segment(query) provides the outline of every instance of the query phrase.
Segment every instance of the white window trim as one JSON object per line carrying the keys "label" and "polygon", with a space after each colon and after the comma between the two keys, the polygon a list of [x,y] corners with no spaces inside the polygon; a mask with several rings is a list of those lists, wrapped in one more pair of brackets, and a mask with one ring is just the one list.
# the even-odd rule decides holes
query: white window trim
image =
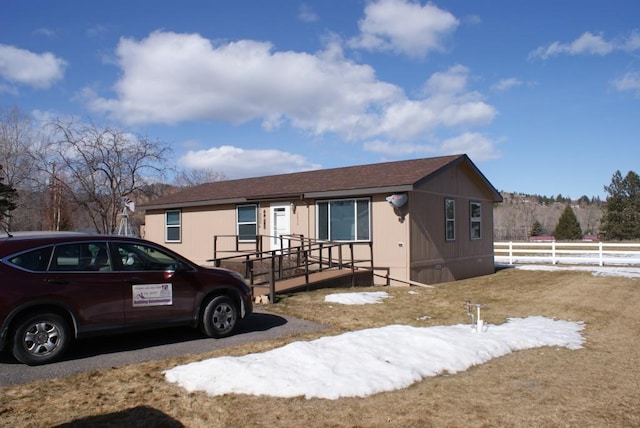
{"label": "white window trim", "polygon": [[[164,214],[165,232],[165,242],[181,242],[182,234],[182,215],[181,210],[166,210]],[[175,224],[170,225],[167,223],[168,213],[173,213],[178,212],[178,225],[173,225]],[[168,232],[170,228],[173,229],[178,229],[179,239],[175,240],[170,240]]]}
{"label": "white window trim", "polygon": [[[258,217],[259,213],[257,204],[243,204],[236,206],[236,233],[238,237],[239,242],[251,242],[255,241],[255,238],[249,239],[240,239],[240,225],[255,225],[255,236],[259,235],[258,234]],[[255,216],[255,221],[247,222],[240,222],[238,212],[239,214],[239,208],[243,207],[250,207],[254,208]]]}
{"label": "white window trim", "polygon": [[[478,240],[482,239],[482,205],[480,202],[470,201],[469,209],[470,209],[469,213],[470,219],[470,240]],[[474,229],[473,227],[474,223],[478,223],[479,227],[479,236],[474,236],[473,233]],[[473,208],[474,204],[478,206],[479,216],[473,218]]]}

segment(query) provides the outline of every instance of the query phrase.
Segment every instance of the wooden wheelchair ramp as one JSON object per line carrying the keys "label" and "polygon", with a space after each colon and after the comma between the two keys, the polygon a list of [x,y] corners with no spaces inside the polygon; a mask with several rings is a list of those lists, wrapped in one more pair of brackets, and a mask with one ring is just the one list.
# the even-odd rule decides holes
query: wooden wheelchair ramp
{"label": "wooden wheelchair ramp", "polygon": [[[304,291],[326,288],[361,286],[373,286],[373,273],[371,270],[363,269],[356,270],[352,272],[350,269],[327,269],[322,271],[309,274],[307,283],[305,276],[299,276],[275,281],[275,287],[274,294],[284,294],[293,292]],[[254,297],[265,296],[269,296],[271,292],[270,283],[253,285],[253,291]]]}

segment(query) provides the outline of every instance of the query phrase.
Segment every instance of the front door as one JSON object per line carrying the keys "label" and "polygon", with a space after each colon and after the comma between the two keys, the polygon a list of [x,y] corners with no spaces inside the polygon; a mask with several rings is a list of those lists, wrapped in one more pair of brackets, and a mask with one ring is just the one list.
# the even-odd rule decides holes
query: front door
{"label": "front door", "polygon": [[280,204],[271,204],[270,211],[271,224],[270,235],[272,236],[271,241],[271,250],[278,250],[288,247],[288,239],[281,238],[281,236],[291,235],[291,203],[282,203]]}

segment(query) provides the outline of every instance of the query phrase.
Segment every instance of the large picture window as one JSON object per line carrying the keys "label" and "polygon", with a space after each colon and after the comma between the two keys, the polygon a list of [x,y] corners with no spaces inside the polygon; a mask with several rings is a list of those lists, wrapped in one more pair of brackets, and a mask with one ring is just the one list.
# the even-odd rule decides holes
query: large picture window
{"label": "large picture window", "polygon": [[357,199],[322,201],[318,202],[317,207],[318,217],[317,221],[318,235],[318,239],[322,240],[341,241],[370,241],[370,199]]}
{"label": "large picture window", "polygon": [[481,239],[482,237],[481,233],[482,229],[481,214],[481,204],[478,202],[470,202],[470,239]]}
{"label": "large picture window", "polygon": [[445,232],[446,236],[445,237],[447,241],[451,241],[455,240],[455,200],[451,199],[445,199]]}
{"label": "large picture window", "polygon": [[165,242],[181,242],[181,212],[178,210],[165,211]]}
{"label": "large picture window", "polygon": [[250,205],[241,205],[237,206],[237,234],[240,241],[255,241],[257,234],[257,215],[258,209],[257,205],[254,204]]}

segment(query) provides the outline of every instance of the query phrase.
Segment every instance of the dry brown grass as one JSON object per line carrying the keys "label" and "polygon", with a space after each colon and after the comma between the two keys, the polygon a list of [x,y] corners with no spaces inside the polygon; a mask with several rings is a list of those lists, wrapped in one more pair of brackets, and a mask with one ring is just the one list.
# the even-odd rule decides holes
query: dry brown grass
{"label": "dry brown grass", "polygon": [[[377,305],[350,306],[323,303],[324,294],[351,290],[324,290],[285,297],[270,309],[275,313],[284,313],[328,324],[331,328],[324,332],[225,349],[211,354],[189,356],[81,374],[60,379],[0,388],[0,425],[15,427],[85,426],[194,427],[548,427],[614,427],[640,426],[640,371],[638,364],[640,337],[640,280],[624,278],[599,277],[577,272],[535,272],[505,270],[490,276],[440,285],[433,289],[415,288],[385,288],[393,297]],[[578,350],[550,347],[517,352],[457,374],[428,378],[406,389],[360,398],[333,400],[296,398],[288,399],[240,395],[210,397],[202,393],[190,393],[164,380],[162,371],[175,365],[219,355],[240,355],[268,350],[295,340],[307,340],[344,331],[397,323],[418,326],[457,324],[468,322],[463,306],[465,299],[486,304],[482,317],[489,323],[502,323],[507,318],[537,315],[584,322],[585,348]]]}

